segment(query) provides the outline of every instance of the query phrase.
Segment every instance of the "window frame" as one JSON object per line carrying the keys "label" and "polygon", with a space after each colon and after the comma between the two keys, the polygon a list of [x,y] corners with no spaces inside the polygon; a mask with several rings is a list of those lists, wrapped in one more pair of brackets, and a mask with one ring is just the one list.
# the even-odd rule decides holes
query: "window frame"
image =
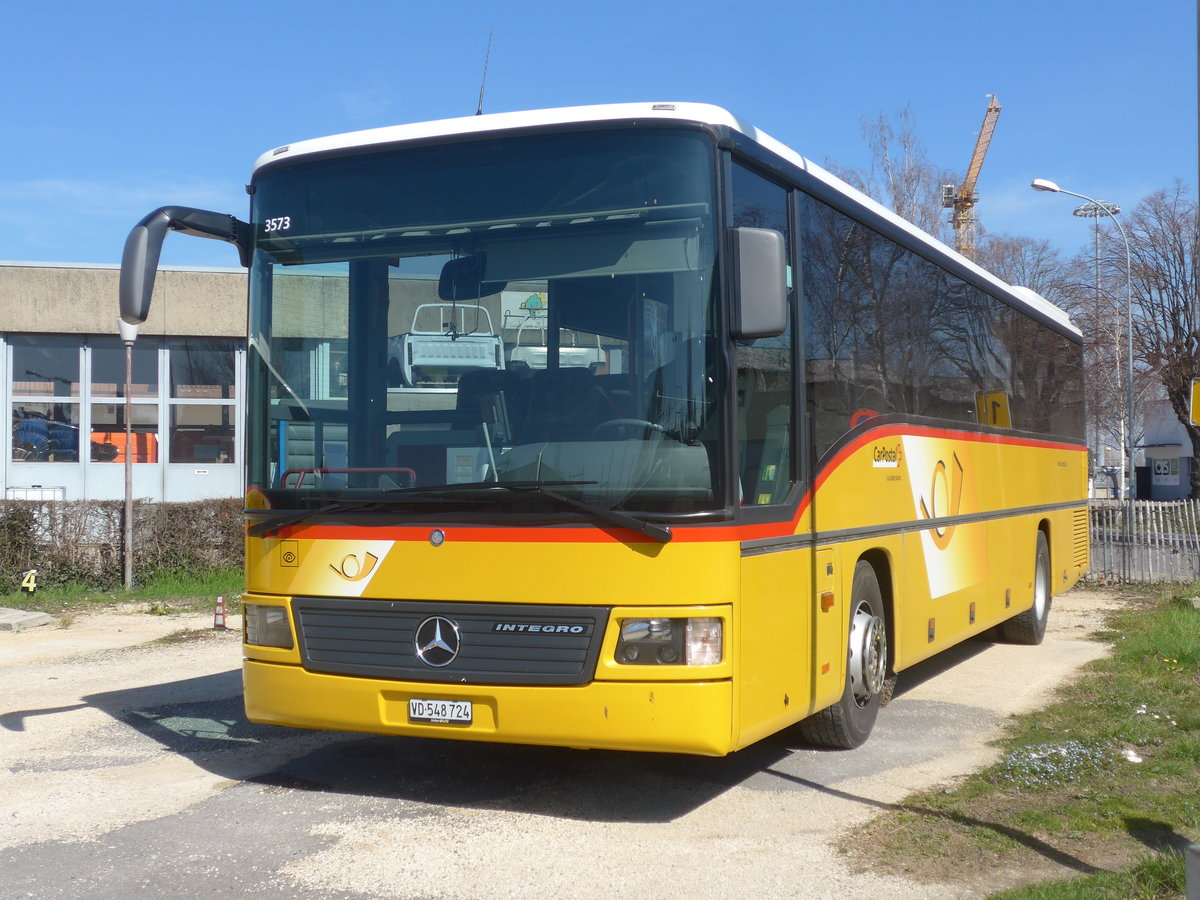
{"label": "window frame", "polygon": [[730,236],[734,223],[734,167],[738,166],[784,190],[788,221],[786,251],[791,280],[788,289],[789,324],[791,349],[791,413],[788,455],[793,474],[790,486],[781,502],[759,505],[748,502],[751,498],[737,496],[741,478],[741,460],[737,379],[737,355],[735,343],[731,338],[734,291],[732,267],[726,264],[720,266],[725,295],[726,332],[724,336],[725,366],[731,386],[726,392],[726,420],[729,424],[726,440],[726,480],[730,487],[735,519],[744,525],[794,520],[801,501],[810,486],[806,447],[808,440],[802,414],[805,405],[801,339],[803,334],[800,296],[801,280],[796,208],[798,189],[791,180],[775,172],[754,155],[723,149],[719,171],[721,182],[719,193],[720,213],[726,237],[722,243],[723,263],[727,263],[732,253]]}

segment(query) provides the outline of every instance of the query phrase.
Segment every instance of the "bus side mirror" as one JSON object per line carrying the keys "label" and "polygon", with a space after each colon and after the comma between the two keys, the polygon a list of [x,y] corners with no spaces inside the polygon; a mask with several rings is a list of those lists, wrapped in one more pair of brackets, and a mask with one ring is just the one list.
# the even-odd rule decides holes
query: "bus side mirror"
{"label": "bus side mirror", "polygon": [[736,339],[747,339],[773,337],[782,334],[786,327],[788,302],[786,248],[783,235],[776,230],[748,227],[731,228],[732,266],[734,285],[732,336]]}
{"label": "bus side mirror", "polygon": [[249,226],[230,215],[183,207],[160,207],[141,220],[128,235],[123,251],[119,284],[120,318],[130,325],[137,325],[144,322],[148,314],[163,242],[169,229],[196,236],[227,241],[237,245],[242,266],[249,266]]}

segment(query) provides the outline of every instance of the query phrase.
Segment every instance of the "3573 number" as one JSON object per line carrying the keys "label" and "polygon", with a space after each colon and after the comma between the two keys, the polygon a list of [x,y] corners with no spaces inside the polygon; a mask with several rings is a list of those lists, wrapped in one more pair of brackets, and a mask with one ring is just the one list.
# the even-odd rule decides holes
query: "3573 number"
{"label": "3573 number", "polygon": [[264,221],[264,228],[266,233],[276,233],[286,231],[291,228],[291,220],[290,216],[283,216],[281,217],[269,218]]}

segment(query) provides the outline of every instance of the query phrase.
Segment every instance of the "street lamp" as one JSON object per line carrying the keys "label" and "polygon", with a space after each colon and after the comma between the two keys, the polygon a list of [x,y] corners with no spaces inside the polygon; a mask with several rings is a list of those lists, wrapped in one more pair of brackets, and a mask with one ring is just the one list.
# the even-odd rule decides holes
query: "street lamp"
{"label": "street lamp", "polygon": [[[1073,216],[1083,218],[1090,218],[1094,220],[1094,244],[1095,280],[1097,309],[1101,301],[1102,287],[1100,269],[1100,242],[1099,219],[1106,215],[1115,215],[1121,212],[1121,208],[1115,204],[1090,201],[1073,210]],[[1120,470],[1124,480],[1126,470],[1126,451],[1124,435],[1125,428],[1123,422],[1120,452]],[[1120,336],[1118,331],[1115,342],[1117,363],[1119,368],[1121,355]]]}
{"label": "street lamp", "polygon": [[1064,189],[1052,181],[1036,178],[1030,185],[1036,191],[1066,194],[1088,202],[1095,211],[1095,215],[1108,215],[1117,226],[1124,243],[1126,255],[1126,318],[1127,340],[1127,419],[1126,452],[1128,467],[1126,494],[1128,506],[1127,531],[1130,544],[1132,543],[1135,487],[1134,454],[1134,399],[1133,376],[1133,334],[1130,244],[1126,233],[1116,214],[1120,208],[1085,195]]}

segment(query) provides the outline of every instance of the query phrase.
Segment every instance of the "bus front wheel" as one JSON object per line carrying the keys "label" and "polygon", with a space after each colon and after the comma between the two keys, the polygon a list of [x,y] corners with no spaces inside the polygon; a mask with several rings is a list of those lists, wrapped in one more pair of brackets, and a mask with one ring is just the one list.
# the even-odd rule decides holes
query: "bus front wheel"
{"label": "bus front wheel", "polygon": [[838,749],[853,749],[866,741],[874,725],[880,706],[890,694],[893,682],[888,676],[888,657],[886,613],[875,570],[867,561],[859,561],[856,567],[852,587],[846,678],[843,694],[838,702],[799,723],[800,734],[809,744]]}
{"label": "bus front wheel", "polygon": [[1041,643],[1045,634],[1052,600],[1051,593],[1050,556],[1046,534],[1039,529],[1036,542],[1034,584],[1034,600],[1031,608],[1002,623],[1000,627],[1001,638],[1006,642],[1027,645],[1037,645]]}

